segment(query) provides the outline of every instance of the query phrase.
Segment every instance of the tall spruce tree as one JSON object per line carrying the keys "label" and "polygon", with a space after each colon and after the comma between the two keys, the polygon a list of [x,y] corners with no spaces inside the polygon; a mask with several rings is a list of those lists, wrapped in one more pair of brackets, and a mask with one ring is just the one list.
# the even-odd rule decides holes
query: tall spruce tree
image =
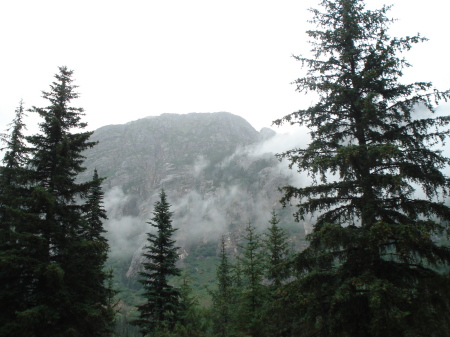
{"label": "tall spruce tree", "polygon": [[[28,159],[27,155],[29,150],[26,144],[24,133],[26,126],[24,120],[26,116],[22,100],[21,100],[18,107],[15,111],[15,116],[8,129],[9,133],[5,133],[1,135],[1,140],[6,146],[1,150],[5,150],[3,161],[3,168],[8,168],[15,169],[24,167]],[[17,171],[12,171],[10,174],[8,170],[2,169],[2,177],[4,185],[9,185],[17,174]]]}
{"label": "tall spruce tree", "polygon": [[[449,282],[440,270],[450,262],[450,250],[437,244],[434,238],[441,234],[450,219],[450,210],[443,202],[448,192],[449,180],[441,171],[449,162],[436,147],[446,139],[449,117],[431,117],[438,99],[447,99],[450,93],[433,90],[431,83],[423,82],[404,84],[400,82],[403,69],[409,65],[399,54],[425,39],[419,36],[392,38],[386,34],[391,21],[386,15],[389,7],[366,11],[363,0],[324,0],[321,4],[324,10],[312,9],[317,30],[307,31],[312,40],[313,58],[295,57],[309,68],[307,75],[295,81],[299,92],[316,91],[319,102],[306,109],[298,111],[274,122],[306,125],[310,130],[311,141],[305,149],[296,148],[279,155],[290,160],[290,166],[309,173],[315,179],[309,187],[284,186],[283,203],[297,202],[297,219],[313,213],[318,215],[310,238],[311,246],[297,256],[295,267],[304,274],[284,290],[288,295],[279,308],[289,310],[292,335],[300,336],[446,336],[450,330]],[[423,194],[415,193],[420,188]]]}
{"label": "tall spruce tree", "polygon": [[0,140],[6,145],[2,148],[5,152],[0,169],[0,228],[1,232],[0,239],[3,244],[8,244],[15,240],[9,236],[15,231],[17,224],[11,221],[14,211],[18,209],[21,204],[21,197],[25,196],[27,189],[25,185],[26,176],[26,166],[30,149],[27,146],[23,132],[26,127],[24,121],[25,113],[22,100],[18,107],[15,112],[15,117],[6,133],[0,135]]}
{"label": "tall spruce tree", "polygon": [[240,263],[243,282],[243,286],[241,294],[241,301],[239,311],[241,322],[241,329],[252,336],[262,336],[262,324],[261,320],[262,308],[266,298],[266,289],[263,283],[265,268],[265,253],[262,248],[260,235],[256,233],[256,228],[249,223],[246,227],[244,237],[243,235],[244,242],[240,247],[242,250],[241,255],[236,258]]}
{"label": "tall spruce tree", "polygon": [[[101,289],[106,286],[102,277],[88,280],[79,277],[86,266],[87,260],[84,254],[85,239],[81,233],[84,222],[84,201],[94,182],[80,183],[76,181],[77,175],[85,170],[83,166],[83,151],[95,145],[89,138],[92,132],[74,132],[87,126],[82,121],[83,109],[70,106],[71,101],[77,98],[76,86],[72,84],[72,72],[65,67],[60,67],[48,92],[43,92],[43,96],[49,103],[48,107],[41,108],[33,107],[31,111],[39,114],[44,120],[39,124],[40,132],[27,138],[33,149],[31,157],[27,163],[30,173],[27,179],[27,185],[31,187],[32,203],[29,208],[29,212],[36,215],[36,219],[28,229],[28,233],[36,240],[36,244],[28,249],[28,253],[35,258],[36,262],[32,268],[33,278],[28,290],[29,306],[18,315],[22,332],[16,335],[45,336],[98,336],[101,329],[94,322],[102,316],[98,311],[98,296],[84,296],[87,288],[94,284],[96,289]],[[103,255],[103,251],[97,253]]]}
{"label": "tall spruce tree", "polygon": [[21,329],[20,315],[29,308],[31,286],[34,280],[33,269],[37,262],[36,258],[33,254],[33,250],[39,244],[40,239],[33,236],[30,232],[31,226],[37,217],[29,212],[31,197],[30,190],[26,183],[29,172],[26,166],[28,160],[29,150],[24,137],[25,125],[24,121],[25,113],[22,100],[15,112],[15,117],[10,126],[7,133],[1,135],[5,152],[0,169],[0,294],[0,336],[18,336]]}
{"label": "tall spruce tree", "polygon": [[216,336],[223,337],[231,336],[234,327],[233,316],[233,305],[236,300],[236,292],[234,287],[233,289],[232,274],[232,265],[230,264],[225,245],[225,239],[223,235],[221,239],[220,253],[219,257],[220,261],[216,270],[217,288],[216,290],[211,292],[212,298],[213,329]]}
{"label": "tall spruce tree", "polygon": [[108,247],[106,238],[103,235],[106,231],[103,226],[103,221],[107,219],[106,211],[103,206],[104,191],[102,191],[101,184],[104,179],[99,177],[97,170],[95,168],[91,186],[85,204],[85,221],[84,225],[81,229],[81,234],[85,240],[104,244],[103,250],[107,251]]}
{"label": "tall spruce tree", "polygon": [[287,265],[287,260],[289,248],[288,247],[288,239],[286,231],[279,226],[280,221],[275,211],[273,209],[269,222],[271,226],[268,229],[268,233],[265,234],[264,244],[267,255],[267,266],[266,277],[272,284],[272,289],[275,291],[281,286],[282,282],[289,277],[289,269]]}
{"label": "tall spruce tree", "polygon": [[26,145],[25,137],[23,133],[25,126],[24,120],[25,114],[22,100],[15,112],[15,117],[6,133],[0,135],[2,143],[6,145],[2,148],[5,152],[0,169],[0,243],[2,247],[1,251],[8,249],[11,244],[16,241],[12,236],[16,229],[17,224],[14,220],[14,211],[18,211],[20,204],[20,197],[24,196],[25,186],[24,182],[25,166],[28,159],[27,155],[29,150]]}
{"label": "tall spruce tree", "polygon": [[104,236],[105,230],[103,226],[103,221],[107,219],[106,211],[103,206],[103,198],[104,194],[101,188],[101,184],[104,178],[99,178],[97,170],[95,169],[84,207],[84,214],[82,225],[79,232],[80,240],[78,244],[74,246],[76,253],[79,257],[77,264],[83,266],[78,272],[78,287],[80,291],[79,297],[84,304],[84,309],[88,314],[85,320],[85,325],[86,331],[95,331],[95,336],[110,336],[113,330],[115,311],[114,296],[117,292],[113,289],[112,282],[112,272],[105,270],[105,265],[109,248],[108,242]]}
{"label": "tall spruce tree", "polygon": [[140,331],[145,335],[160,330],[168,329],[172,330],[176,322],[181,320],[182,316],[179,312],[180,308],[180,291],[168,282],[171,277],[180,275],[180,270],[176,265],[178,258],[177,249],[173,235],[177,229],[173,228],[171,218],[173,214],[170,210],[170,205],[167,200],[164,190],[160,191],[160,200],[156,202],[153,213],[153,217],[149,223],[156,228],[157,233],[147,233],[148,244],[146,247],[146,252],[142,255],[148,260],[143,265],[144,271],[140,273],[141,278],[140,282],[143,283],[145,303],[137,307],[139,312],[139,318],[133,323],[140,327]]}
{"label": "tall spruce tree", "polygon": [[272,210],[271,217],[269,221],[270,226],[265,234],[264,244],[264,248],[266,252],[266,263],[265,276],[269,283],[268,287],[270,296],[265,303],[263,312],[264,330],[264,336],[286,336],[286,324],[278,319],[273,313],[273,306],[280,298],[284,298],[282,288],[292,273],[289,263],[289,250],[288,237],[286,231],[281,228],[279,224],[280,221],[275,211],[276,210]]}

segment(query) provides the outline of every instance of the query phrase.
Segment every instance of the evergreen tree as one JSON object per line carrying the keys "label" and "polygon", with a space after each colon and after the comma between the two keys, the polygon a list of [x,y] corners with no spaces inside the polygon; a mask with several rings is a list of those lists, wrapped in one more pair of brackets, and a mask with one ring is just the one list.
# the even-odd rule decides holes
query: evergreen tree
{"label": "evergreen tree", "polygon": [[261,246],[260,237],[256,232],[256,228],[249,223],[245,229],[244,244],[241,246],[242,250],[241,256],[237,257],[241,265],[241,269],[243,278],[243,287],[241,295],[241,300],[239,312],[241,320],[242,328],[249,334],[253,336],[257,336],[261,335],[261,321],[260,321],[263,305],[266,299],[266,290],[262,283],[265,271],[264,266],[265,256]]}
{"label": "evergreen tree", "polygon": [[[77,129],[83,129],[87,124],[81,122],[83,109],[70,107],[70,102],[78,97],[72,82],[72,72],[65,67],[60,67],[49,92],[43,92],[43,96],[50,104],[44,108],[33,107],[31,111],[39,114],[44,119],[39,125],[41,132],[26,139],[32,146],[32,154],[26,165],[27,175],[23,185],[31,189],[30,202],[26,203],[22,202],[21,207],[34,216],[33,221],[24,221],[26,227],[23,231],[28,239],[27,245],[22,248],[28,257],[34,258],[34,265],[27,264],[21,265],[24,273],[32,276],[21,286],[26,288],[26,300],[23,309],[16,312],[16,322],[18,329],[14,332],[13,336],[97,336],[102,334],[103,326],[96,323],[103,319],[100,298],[104,292],[104,277],[96,277],[88,280],[82,277],[83,271],[88,270],[85,246],[85,239],[80,233],[85,222],[83,214],[84,208],[83,201],[91,188],[92,182],[80,183],[76,182],[77,175],[84,171],[82,152],[96,144],[88,140],[92,132],[73,133]],[[86,291],[92,287],[101,291],[92,296],[87,296]],[[89,252],[94,255],[104,255],[103,251]]]}
{"label": "evergreen tree", "polygon": [[112,332],[114,323],[115,309],[114,296],[117,292],[113,289],[112,282],[112,271],[105,271],[105,265],[109,248],[106,238],[102,234],[106,232],[103,227],[103,220],[107,219],[106,212],[103,206],[103,192],[101,188],[101,184],[104,179],[98,176],[97,170],[95,170],[84,208],[83,221],[79,233],[80,239],[77,244],[73,245],[73,254],[80,256],[75,261],[74,268],[79,269],[78,274],[77,286],[79,293],[78,297],[79,301],[83,303],[84,310],[87,314],[85,320],[85,331],[95,331],[95,336],[110,336]]}
{"label": "evergreen tree", "polygon": [[21,197],[24,197],[27,193],[27,189],[25,185],[25,180],[27,175],[26,166],[29,152],[23,132],[26,127],[24,121],[25,114],[22,100],[15,112],[15,117],[8,130],[10,133],[1,134],[1,140],[6,146],[1,149],[5,151],[0,173],[0,228],[1,232],[0,239],[2,244],[10,244],[16,240],[10,237],[16,230],[17,223],[12,222],[13,210],[18,211],[22,203]]}
{"label": "evergreen tree", "polygon": [[268,233],[265,233],[264,248],[266,252],[266,263],[265,276],[269,283],[268,288],[270,297],[264,303],[263,311],[264,331],[264,336],[285,336],[286,327],[284,323],[277,319],[276,315],[272,313],[274,305],[282,296],[282,286],[291,275],[288,257],[289,253],[288,244],[288,238],[286,233],[279,225],[280,220],[274,210],[272,210],[272,216],[269,222],[271,225],[268,229]]}
{"label": "evergreen tree", "polygon": [[97,169],[95,169],[90,189],[85,206],[85,221],[84,226],[81,230],[81,234],[85,240],[106,244],[106,251],[108,248],[106,239],[102,234],[106,232],[103,226],[103,221],[107,219],[106,211],[103,206],[104,193],[101,188],[101,184],[104,178],[99,178]]}
{"label": "evergreen tree", "polygon": [[180,296],[180,291],[168,283],[171,277],[180,275],[180,270],[175,266],[178,259],[176,244],[172,237],[176,230],[172,226],[172,212],[170,212],[170,205],[167,201],[165,192],[161,189],[160,200],[155,203],[152,221],[148,223],[156,228],[156,234],[151,233],[147,233],[148,246],[145,247],[147,251],[142,255],[146,258],[147,262],[143,264],[144,271],[140,273],[141,278],[140,282],[143,283],[145,303],[137,307],[139,312],[139,319],[133,323],[139,326],[141,331],[144,335],[152,333],[158,330],[173,329],[174,325],[180,318],[179,314],[180,306],[179,300]]}
{"label": "evergreen tree", "polygon": [[23,132],[25,128],[24,118],[25,114],[23,104],[21,100],[7,134],[0,135],[5,145],[5,153],[0,170],[0,295],[0,321],[0,336],[17,336],[21,326],[18,315],[30,306],[30,292],[34,277],[32,271],[37,261],[33,254],[34,248],[40,240],[29,233],[31,225],[37,218],[28,211],[31,199],[30,190],[26,184],[28,173],[26,166],[29,152]]}
{"label": "evergreen tree", "polygon": [[236,259],[232,265],[231,264],[232,276],[231,274],[232,279],[232,283],[235,288],[240,290],[243,286],[243,277],[242,264],[240,259]]}
{"label": "evergreen tree", "polygon": [[279,225],[280,221],[274,209],[271,214],[272,216],[269,222],[271,225],[268,229],[265,240],[265,247],[267,254],[267,272],[266,277],[272,284],[273,290],[276,290],[281,286],[282,282],[289,277],[289,269],[287,266],[286,260],[288,255],[288,241],[286,232]]}
{"label": "evergreen tree", "polygon": [[[318,28],[307,33],[312,39],[314,58],[296,57],[309,68],[306,76],[295,81],[298,91],[315,91],[318,95],[318,103],[289,115],[275,122],[305,125],[310,128],[311,142],[305,149],[293,149],[280,155],[301,171],[307,171],[315,179],[310,187],[284,186],[283,204],[295,199],[298,204],[297,220],[307,214],[318,213],[308,248],[296,257],[295,266],[302,276],[283,290],[288,294],[280,308],[280,320],[289,311],[293,336],[446,336],[449,330],[449,281],[437,270],[450,262],[449,248],[436,245],[433,236],[441,234],[450,218],[450,209],[442,202],[448,193],[449,180],[441,171],[449,160],[433,147],[443,142],[448,133],[444,128],[450,121],[449,117],[429,117],[426,112],[434,112],[436,100],[449,98],[450,93],[433,90],[431,83],[419,82],[405,85],[399,82],[403,69],[410,65],[397,54],[410,49],[413,44],[423,41],[423,37],[390,38],[386,33],[391,20],[386,17],[389,6],[374,11],[366,10],[362,0],[323,0],[324,12],[313,8],[314,22]],[[425,196],[421,199],[415,191],[416,186],[422,189]]]}
{"label": "evergreen tree", "polygon": [[16,240],[13,236],[16,231],[16,227],[18,223],[13,221],[14,210],[18,211],[20,203],[20,196],[24,196],[25,189],[24,184],[25,165],[28,159],[27,157],[28,151],[23,133],[25,126],[23,119],[25,115],[22,100],[15,112],[15,117],[8,130],[10,133],[1,134],[1,140],[6,146],[1,149],[6,151],[0,169],[0,243],[2,246],[1,252],[10,248]]}
{"label": "evergreen tree", "polygon": [[26,128],[25,122],[23,120],[26,116],[23,105],[23,101],[21,100],[18,107],[15,111],[15,117],[7,130],[11,133],[6,133],[1,135],[1,141],[7,145],[1,150],[6,150],[3,160],[2,179],[5,180],[3,184],[9,185],[12,181],[17,172],[13,172],[9,173],[5,168],[17,169],[23,167],[27,162],[28,158],[27,156],[28,150],[23,132]]}
{"label": "evergreen tree", "polygon": [[232,279],[232,267],[229,261],[225,246],[225,239],[222,235],[220,251],[220,262],[217,268],[216,273],[217,285],[218,289],[211,292],[213,302],[212,307],[214,330],[215,335],[222,337],[232,336],[233,326],[233,305],[235,301],[235,288],[233,288]]}

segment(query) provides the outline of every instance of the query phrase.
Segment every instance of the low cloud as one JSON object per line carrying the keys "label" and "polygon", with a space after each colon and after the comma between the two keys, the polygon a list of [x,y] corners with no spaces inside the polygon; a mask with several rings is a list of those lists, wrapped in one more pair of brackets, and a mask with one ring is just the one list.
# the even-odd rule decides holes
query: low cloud
{"label": "low cloud", "polygon": [[109,242],[111,252],[110,257],[116,257],[120,256],[124,257],[133,255],[137,248],[145,239],[145,234],[148,230],[149,225],[139,217],[123,216],[122,211],[124,207],[128,202],[130,197],[126,195],[120,187],[116,186],[105,193],[104,202],[104,207],[107,212],[108,218],[104,224],[105,230],[107,231],[106,236]]}
{"label": "low cloud", "polygon": [[[212,164],[205,158],[200,155],[192,166],[190,181],[183,173],[183,188],[175,181],[164,186],[173,214],[173,226],[178,229],[175,233],[177,244],[186,247],[197,242],[217,241],[222,236],[232,232],[240,235],[247,224],[250,223],[262,231],[268,227],[272,209],[281,210],[279,200],[283,194],[277,188],[284,185],[304,186],[309,178],[305,175],[289,169],[287,160],[279,161],[275,158],[275,153],[283,152],[294,146],[301,147],[306,146],[308,137],[305,130],[301,129],[297,132],[288,134],[278,134],[259,144],[237,149],[235,153],[216,164]],[[111,256],[126,256],[131,258],[135,252],[141,249],[146,239],[145,233],[156,230],[147,222],[151,219],[154,203],[159,200],[159,189],[155,189],[146,200],[139,199],[139,204],[135,206],[140,212],[138,216],[125,215],[126,206],[137,196],[126,195],[121,188],[116,186],[105,194],[105,205],[109,219],[105,224],[111,248]],[[292,210],[284,212],[289,222],[293,221],[291,214],[296,210],[292,206]],[[175,180],[180,179],[174,174]]]}

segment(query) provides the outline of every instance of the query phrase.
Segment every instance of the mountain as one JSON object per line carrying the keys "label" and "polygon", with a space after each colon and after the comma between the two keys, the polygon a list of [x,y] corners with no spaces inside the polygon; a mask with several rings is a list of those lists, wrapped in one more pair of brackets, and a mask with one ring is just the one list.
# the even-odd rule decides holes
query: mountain
{"label": "mountain", "polygon": [[166,114],[156,117],[149,117],[121,125],[109,125],[96,130],[91,138],[100,143],[85,153],[87,170],[81,178],[88,179],[96,167],[100,176],[106,177],[103,187],[105,192],[105,206],[108,212],[109,219],[105,224],[113,258],[119,257],[128,263],[126,277],[133,278],[139,270],[142,250],[146,238],[145,233],[153,229],[147,222],[152,216],[152,209],[161,188],[165,188],[174,216],[173,226],[178,229],[176,237],[182,262],[190,261],[186,257],[215,255],[218,241],[222,234],[226,236],[230,253],[235,253],[243,229],[249,222],[263,229],[267,227],[271,209],[276,208],[284,221],[290,224],[292,240],[298,244],[303,236],[303,227],[292,223],[291,211],[280,208],[278,187],[290,183],[292,179],[291,173],[274,157],[274,153],[264,151],[264,145],[276,138],[276,133],[268,128],[257,132],[244,118],[225,112],[212,113]]}
{"label": "mountain", "polygon": [[149,117],[121,125],[114,125],[106,126],[96,130],[92,138],[99,141],[98,145],[86,153],[87,158],[85,163],[88,168],[94,166],[108,178],[109,187],[122,186],[126,191],[130,190],[141,195],[145,195],[154,188],[168,182],[176,172],[184,172],[201,157],[211,163],[216,163],[234,152],[237,147],[254,143],[259,139],[259,133],[243,118],[224,112],[218,113],[193,113],[184,115],[166,114],[156,117]]}

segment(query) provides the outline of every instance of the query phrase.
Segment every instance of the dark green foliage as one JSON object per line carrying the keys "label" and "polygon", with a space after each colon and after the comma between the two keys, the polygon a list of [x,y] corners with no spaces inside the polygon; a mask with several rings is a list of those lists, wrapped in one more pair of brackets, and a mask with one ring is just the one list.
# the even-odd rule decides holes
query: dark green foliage
{"label": "dark green foliage", "polygon": [[242,251],[240,255],[237,259],[240,263],[240,271],[242,274],[243,286],[240,298],[239,314],[241,329],[252,336],[257,336],[261,335],[262,324],[261,319],[262,308],[266,299],[266,288],[262,284],[265,271],[264,265],[265,257],[262,247],[260,237],[256,232],[256,228],[248,223],[244,237],[244,242],[241,247]]}
{"label": "dark green foliage", "polygon": [[87,241],[101,242],[106,244],[107,241],[102,234],[106,232],[103,227],[103,220],[107,219],[106,211],[103,207],[103,200],[104,194],[101,188],[101,184],[104,178],[99,178],[97,170],[95,169],[90,189],[85,206],[85,223],[81,230],[81,234]]}
{"label": "dark green foliage", "polygon": [[273,291],[276,291],[285,279],[286,280],[290,275],[287,263],[287,258],[289,253],[288,242],[288,238],[285,230],[282,229],[279,225],[280,220],[274,210],[271,212],[272,216],[269,222],[271,225],[268,229],[264,243],[267,255],[267,270],[266,277],[272,284]]}
{"label": "dark green foliage", "polygon": [[232,277],[232,266],[229,261],[225,248],[225,239],[222,235],[220,250],[220,261],[216,271],[217,286],[217,290],[211,292],[213,304],[211,309],[213,317],[213,330],[216,336],[224,337],[232,335],[235,327],[233,308],[234,310],[236,307],[236,290],[233,286]]}
{"label": "dark green foliage", "polygon": [[[3,160],[2,160],[5,168],[13,168],[17,169],[23,167],[28,160],[27,153],[29,150],[26,145],[25,137],[23,132],[26,128],[23,118],[26,117],[23,105],[23,101],[21,100],[18,107],[15,112],[15,117],[8,130],[10,133],[1,135],[1,139],[5,144],[7,146],[1,149],[6,151]],[[6,174],[6,172],[2,172],[2,180],[7,178],[11,180],[13,178],[13,174]]]}
{"label": "dark green foliage", "polygon": [[176,324],[174,331],[177,336],[195,337],[206,336],[206,333],[209,327],[210,322],[204,309],[200,308],[197,296],[193,295],[193,291],[190,285],[190,280],[188,274],[184,274],[182,278],[182,283],[179,290],[180,296],[179,300],[180,306],[178,321]]}
{"label": "dark green foliage", "polygon": [[249,224],[246,228],[239,247],[241,251],[232,265],[225,249],[225,237],[222,238],[219,258],[220,262],[216,269],[217,289],[210,292],[212,299],[211,311],[214,325],[213,330],[215,336],[279,336],[283,328],[279,322],[273,319],[273,303],[283,297],[280,291],[282,285],[290,275],[288,266],[288,244],[286,232],[278,226],[279,220],[273,210],[269,231],[264,240],[256,232],[256,228]]}
{"label": "dark green foliage", "polygon": [[218,256],[216,256],[217,250],[217,242],[213,241],[208,242],[197,242],[189,247],[189,255],[183,259],[184,271],[189,273],[190,284],[198,298],[201,305],[210,305],[210,300],[209,292],[207,288],[205,288],[216,283],[216,267],[219,260]]}
{"label": "dark green foliage", "polygon": [[117,292],[113,289],[112,280],[112,271],[105,271],[105,265],[109,248],[107,241],[103,236],[103,222],[106,218],[106,212],[103,207],[103,192],[101,189],[101,183],[103,179],[99,178],[96,169],[87,195],[81,227],[79,234],[80,240],[73,244],[73,255],[78,257],[75,261],[74,268],[78,268],[78,276],[76,288],[79,289],[78,300],[83,303],[83,309],[86,313],[86,325],[90,324],[90,331],[95,331],[95,334],[101,336],[110,336],[112,332],[115,315],[115,302],[114,297]]}
{"label": "dark green foliage", "polygon": [[279,299],[283,298],[283,285],[288,282],[289,277],[292,275],[290,266],[290,262],[288,236],[285,230],[281,228],[279,224],[280,221],[273,209],[271,218],[269,221],[270,226],[265,234],[265,238],[263,246],[266,252],[266,262],[265,277],[269,283],[267,287],[270,295],[265,302],[263,308],[264,336],[284,336],[284,331],[286,327],[284,322],[279,320],[273,312],[273,306]]}
{"label": "dark green foliage", "polygon": [[142,335],[139,331],[139,327],[133,324],[132,323],[126,315],[118,315],[116,318],[116,322],[114,330],[114,336],[127,337],[142,337]]}
{"label": "dark green foliage", "polygon": [[[32,212],[40,215],[33,227],[33,234],[38,236],[42,241],[37,252],[40,261],[36,268],[36,298],[34,309],[42,320],[39,324],[39,334],[46,335],[62,334],[73,335],[79,334],[92,335],[98,332],[97,320],[101,315],[98,308],[102,303],[96,290],[103,288],[104,277],[96,274],[98,272],[86,267],[86,263],[99,254],[103,256],[106,248],[96,249],[93,242],[84,239],[80,232],[84,225],[83,205],[77,199],[84,199],[90,191],[91,183],[79,183],[75,181],[78,174],[84,171],[82,152],[96,144],[88,141],[92,132],[72,133],[73,129],[83,129],[87,124],[80,122],[83,109],[70,107],[70,102],[78,96],[72,83],[72,72],[62,66],[59,73],[55,75],[56,81],[50,86],[51,90],[43,93],[43,97],[49,101],[49,106],[42,108],[33,107],[31,111],[39,114],[44,120],[39,125],[41,133],[32,136],[27,139],[33,146],[33,153],[29,165],[32,169],[31,183],[33,187],[33,196],[35,201],[32,207]],[[36,330],[34,325],[29,329]]]}
{"label": "dark green foliage", "polygon": [[143,334],[149,334],[159,330],[172,329],[180,318],[180,304],[179,300],[180,294],[179,290],[169,284],[169,277],[180,276],[180,271],[176,264],[178,257],[175,242],[172,237],[176,230],[172,226],[172,212],[170,212],[170,204],[167,202],[165,193],[163,189],[160,194],[160,200],[156,202],[152,220],[149,224],[155,227],[157,230],[156,234],[147,233],[148,246],[144,247],[148,250],[143,254],[147,261],[143,265],[144,271],[140,273],[142,279],[139,281],[143,284],[145,303],[138,306],[139,315],[139,319],[135,321]]}
{"label": "dark green foliage", "polygon": [[[76,183],[77,175],[84,171],[82,152],[96,143],[87,141],[92,132],[73,133],[74,129],[83,129],[87,124],[81,123],[82,109],[69,107],[71,100],[79,96],[73,90],[77,87],[72,84],[72,72],[61,66],[49,92],[44,92],[43,97],[49,101],[49,106],[30,110],[39,113],[44,121],[39,124],[41,133],[26,138],[30,145],[29,150],[25,145],[22,130],[24,126],[22,119],[23,109],[22,104],[17,113],[4,161],[8,169],[2,170],[1,191],[9,195],[7,204],[2,202],[2,230],[7,228],[12,244],[9,249],[1,249],[2,276],[8,275],[7,289],[15,298],[11,303],[20,303],[19,307],[12,305],[9,313],[4,317],[8,323],[2,326],[1,336],[109,336],[114,316],[111,301],[114,291],[107,284],[108,274],[103,271],[108,245],[101,236],[103,232],[100,217],[94,226],[93,217],[86,221],[85,210],[96,208],[102,214],[101,193],[97,205],[85,206],[83,202],[92,189],[101,187],[98,181]],[[83,232],[90,228],[97,228],[97,238],[87,237]]]}
{"label": "dark green foliage", "polygon": [[103,198],[104,194],[101,188],[101,184],[104,179],[99,177],[96,169],[94,173],[90,188],[86,199],[83,223],[79,234],[82,240],[76,247],[82,260],[83,269],[80,273],[78,282],[83,285],[83,289],[82,293],[88,303],[91,298],[91,305],[90,312],[95,313],[91,323],[97,326],[92,329],[100,335],[107,336],[111,335],[116,312],[115,308],[116,304],[114,297],[117,293],[113,287],[113,279],[112,270],[106,271],[105,268],[109,246],[103,235],[106,232],[103,227],[103,220],[107,219],[106,212],[103,206]]}
{"label": "dark green foliage", "polygon": [[28,171],[25,167],[28,160],[28,155],[30,150],[27,146],[23,132],[25,128],[24,120],[25,114],[22,100],[19,106],[15,112],[15,117],[8,130],[11,133],[1,134],[1,140],[6,146],[1,150],[5,150],[0,173],[0,214],[1,232],[0,239],[2,244],[12,244],[15,240],[11,236],[16,230],[17,222],[12,219],[25,211],[26,207],[21,205],[29,194],[29,190],[25,185]]}
{"label": "dark green foliage", "polygon": [[[449,285],[447,277],[435,271],[450,262],[449,248],[436,245],[432,238],[441,234],[450,218],[450,209],[441,202],[448,193],[449,180],[441,171],[449,160],[433,147],[442,143],[448,134],[449,117],[430,117],[426,114],[435,111],[434,102],[449,98],[450,93],[433,90],[431,83],[403,84],[399,82],[403,69],[410,65],[397,54],[424,40],[419,36],[396,39],[386,35],[390,21],[386,16],[389,6],[373,11],[366,10],[362,0],[323,0],[324,12],[312,9],[317,30],[311,31],[313,59],[297,57],[309,69],[306,77],[295,80],[299,92],[315,91],[320,99],[317,104],[289,115],[275,122],[305,125],[310,129],[311,141],[307,148],[290,150],[279,156],[290,160],[290,166],[309,173],[313,180],[312,186],[304,187],[284,186],[283,204],[298,200],[297,220],[310,213],[319,213],[310,238],[311,246],[296,257],[295,266],[301,277],[284,288],[285,300],[279,302],[280,319],[290,326],[293,336],[446,336],[449,330]],[[420,198],[415,191],[417,187],[422,189],[424,197]]]}
{"label": "dark green foliage", "polygon": [[0,170],[0,294],[0,336],[13,336],[20,328],[20,323],[17,317],[17,313],[22,311],[29,307],[30,303],[29,291],[34,278],[32,271],[37,262],[36,258],[33,254],[35,247],[40,244],[40,239],[29,234],[30,226],[36,217],[28,212],[28,207],[30,203],[30,192],[26,184],[28,172],[25,166],[29,153],[23,132],[25,128],[24,119],[25,115],[22,101],[21,101],[7,134],[3,134],[1,138],[5,145],[5,153]]}

